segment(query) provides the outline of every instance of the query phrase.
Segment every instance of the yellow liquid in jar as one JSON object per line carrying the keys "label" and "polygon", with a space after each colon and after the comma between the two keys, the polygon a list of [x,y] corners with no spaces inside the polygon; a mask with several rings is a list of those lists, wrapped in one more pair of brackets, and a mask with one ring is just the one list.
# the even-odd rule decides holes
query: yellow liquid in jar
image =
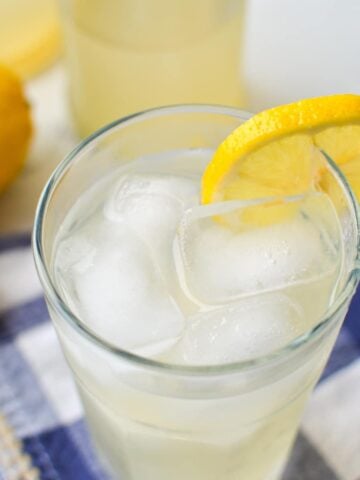
{"label": "yellow liquid in jar", "polygon": [[54,58],[59,51],[60,39],[59,28],[55,1],[51,0],[0,0],[0,62],[8,66],[24,78],[39,71],[48,65]]}
{"label": "yellow liquid in jar", "polygon": [[104,0],[64,2],[64,18],[70,80],[70,94],[76,125],[81,135],[86,135],[103,125],[117,118],[155,106],[182,103],[209,103],[242,106],[244,97],[240,71],[242,29],[244,18],[244,0],[171,0]]}

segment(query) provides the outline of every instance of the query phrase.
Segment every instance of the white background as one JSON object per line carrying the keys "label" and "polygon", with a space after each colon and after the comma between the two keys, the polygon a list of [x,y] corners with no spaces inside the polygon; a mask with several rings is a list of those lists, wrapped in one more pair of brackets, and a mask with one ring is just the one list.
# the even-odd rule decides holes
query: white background
{"label": "white background", "polygon": [[246,23],[245,71],[247,82],[249,104],[247,108],[253,111],[305,97],[331,93],[350,92],[360,93],[360,0],[248,0],[248,7]]}

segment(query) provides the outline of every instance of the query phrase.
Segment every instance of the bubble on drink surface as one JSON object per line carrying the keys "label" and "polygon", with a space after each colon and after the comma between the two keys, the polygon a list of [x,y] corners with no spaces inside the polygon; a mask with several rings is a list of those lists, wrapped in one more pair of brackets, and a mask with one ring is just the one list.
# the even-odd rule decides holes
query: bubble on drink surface
{"label": "bubble on drink surface", "polygon": [[[183,329],[184,319],[175,301],[168,292],[167,287],[157,266],[152,259],[145,244],[129,230],[111,231],[101,218],[94,218],[91,224],[60,242],[56,262],[58,282],[65,298],[82,321],[100,337],[119,347],[133,350],[140,347],[153,354],[157,353],[177,341]],[[67,262],[61,261],[67,256]]]}
{"label": "bubble on drink surface", "polygon": [[201,365],[222,364],[246,360],[272,352],[284,346],[304,332],[303,311],[284,294],[272,293],[247,298],[235,303],[216,308],[209,311],[197,314],[188,319],[187,327],[182,339],[171,352],[171,360],[180,364]]}
{"label": "bubble on drink surface", "polygon": [[[330,285],[333,289],[341,268],[342,256],[342,240],[337,216],[329,199],[325,194],[312,193],[296,200],[297,204],[293,214],[284,220],[267,225],[239,228],[238,221],[246,207],[243,202],[228,202],[206,206],[201,206],[188,210],[184,216],[176,241],[176,259],[177,269],[185,289],[191,297],[200,303],[209,304],[223,304],[246,296],[268,291],[283,290],[293,286],[322,282],[325,277],[331,275],[333,279]],[[331,292],[327,294],[330,302]]]}
{"label": "bubble on drink surface", "polygon": [[148,247],[155,259],[164,272],[168,269],[171,259],[171,252],[176,229],[183,213],[186,208],[196,203],[198,192],[198,184],[192,177],[178,177],[162,174],[153,175],[144,173],[123,175],[113,190],[104,207],[104,215],[109,221],[120,224],[120,228],[124,224],[139,236]]}

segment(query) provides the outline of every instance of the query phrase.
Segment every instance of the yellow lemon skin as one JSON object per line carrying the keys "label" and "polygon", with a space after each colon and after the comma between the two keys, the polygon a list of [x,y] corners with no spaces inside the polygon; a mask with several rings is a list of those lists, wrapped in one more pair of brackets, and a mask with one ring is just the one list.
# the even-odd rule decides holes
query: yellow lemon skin
{"label": "yellow lemon skin", "polygon": [[30,107],[24,95],[21,83],[17,76],[5,67],[0,66],[0,193],[4,191],[20,172],[25,162],[33,130],[30,112]]}
{"label": "yellow lemon skin", "polygon": [[284,105],[264,111],[254,116],[231,133],[218,148],[213,158],[205,170],[202,180],[202,203],[239,199],[245,200],[264,197],[279,197],[304,193],[309,189],[320,172],[314,172],[314,146],[323,150],[340,166],[358,198],[360,198],[360,95],[340,94],[302,100],[288,105]]}

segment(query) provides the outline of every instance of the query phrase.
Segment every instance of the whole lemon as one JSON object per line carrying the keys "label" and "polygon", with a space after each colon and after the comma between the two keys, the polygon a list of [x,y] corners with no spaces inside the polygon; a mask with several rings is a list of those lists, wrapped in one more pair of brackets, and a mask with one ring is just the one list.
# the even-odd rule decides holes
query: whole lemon
{"label": "whole lemon", "polygon": [[23,91],[21,83],[17,76],[5,67],[0,65],[0,193],[6,188],[17,175],[24,165],[32,133],[32,125],[29,105],[26,100]]}

